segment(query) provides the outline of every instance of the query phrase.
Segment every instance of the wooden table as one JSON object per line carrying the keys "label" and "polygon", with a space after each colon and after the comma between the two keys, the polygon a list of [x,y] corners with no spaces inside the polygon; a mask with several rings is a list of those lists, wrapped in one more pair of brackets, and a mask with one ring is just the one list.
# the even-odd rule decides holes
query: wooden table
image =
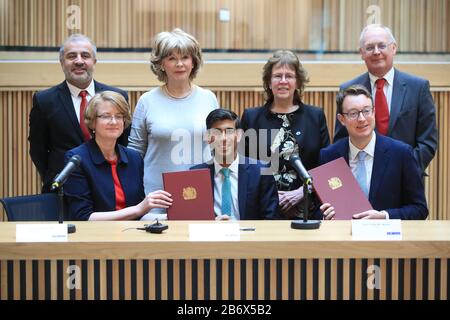
{"label": "wooden table", "polygon": [[450,259],[450,221],[402,221],[403,241],[353,241],[350,234],[351,226],[349,221],[324,221],[319,230],[295,230],[290,228],[290,221],[241,221],[239,225],[255,227],[255,232],[242,232],[240,241],[189,242],[188,225],[194,221],[168,221],[169,229],[162,234],[152,234],[130,228],[142,227],[144,222],[127,221],[123,222],[75,222],[78,232],[69,235],[69,241],[64,243],[15,243],[15,223],[0,222],[0,299],[288,299],[449,299]]}

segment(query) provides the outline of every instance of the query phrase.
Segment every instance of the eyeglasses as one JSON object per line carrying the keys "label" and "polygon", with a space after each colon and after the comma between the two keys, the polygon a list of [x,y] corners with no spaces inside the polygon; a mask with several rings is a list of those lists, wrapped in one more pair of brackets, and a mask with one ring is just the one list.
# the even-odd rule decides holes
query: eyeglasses
{"label": "eyeglasses", "polygon": [[114,120],[115,118],[116,122],[120,122],[124,121],[124,117],[125,118],[123,114],[113,115],[101,114],[103,115],[97,115],[97,118],[99,118],[103,121],[110,123]]}
{"label": "eyeglasses", "polygon": [[275,81],[279,82],[283,80],[284,77],[285,81],[289,81],[289,82],[297,80],[295,74],[274,74],[273,76],[272,74],[272,79]]}
{"label": "eyeglasses", "polygon": [[378,48],[379,51],[383,51],[387,49],[387,47],[393,43],[393,41],[387,43],[369,44],[364,47],[365,52],[369,53],[373,53],[375,50],[375,48]]}
{"label": "eyeglasses", "polygon": [[371,108],[364,108],[363,110],[359,111],[354,110],[347,113],[341,113],[345,116],[350,120],[354,120],[358,119],[360,114],[362,114],[365,119],[373,114],[373,107]]}
{"label": "eyeglasses", "polygon": [[237,130],[233,128],[229,128],[222,130],[214,128],[215,129],[209,129],[209,134],[212,136],[222,136],[224,133],[225,135],[226,136],[231,136],[235,134]]}

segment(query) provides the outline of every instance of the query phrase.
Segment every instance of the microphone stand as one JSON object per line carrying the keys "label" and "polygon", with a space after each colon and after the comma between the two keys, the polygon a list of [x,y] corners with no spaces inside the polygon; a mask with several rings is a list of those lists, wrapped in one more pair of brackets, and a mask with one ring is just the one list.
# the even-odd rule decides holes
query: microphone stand
{"label": "microphone stand", "polygon": [[[63,222],[65,213],[64,198],[63,186],[61,185],[57,187],[58,189],[59,209],[59,219],[58,221],[61,225]],[[68,233],[75,233],[76,231],[76,226],[73,224],[68,224]]]}
{"label": "microphone stand", "polygon": [[309,179],[304,179],[303,183],[304,205],[303,220],[293,220],[291,223],[291,228],[296,229],[302,229],[306,230],[317,229],[320,227],[321,221],[319,220],[308,220],[309,212],[309,204],[310,196],[312,193],[312,179],[307,178]]}

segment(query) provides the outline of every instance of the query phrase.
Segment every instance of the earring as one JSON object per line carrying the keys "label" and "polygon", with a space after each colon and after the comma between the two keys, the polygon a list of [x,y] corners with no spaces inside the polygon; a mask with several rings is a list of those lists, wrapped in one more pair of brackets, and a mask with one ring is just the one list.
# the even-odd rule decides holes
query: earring
{"label": "earring", "polygon": [[161,66],[161,71],[164,72],[165,72],[165,69],[162,67]]}

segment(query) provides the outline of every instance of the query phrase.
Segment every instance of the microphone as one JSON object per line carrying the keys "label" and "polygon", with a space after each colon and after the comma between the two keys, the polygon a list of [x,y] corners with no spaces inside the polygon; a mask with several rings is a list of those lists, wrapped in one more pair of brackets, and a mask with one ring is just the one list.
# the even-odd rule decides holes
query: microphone
{"label": "microphone", "polygon": [[299,175],[300,178],[304,183],[309,184],[312,182],[312,178],[305,168],[298,154],[293,153],[289,158],[289,161],[291,165],[292,165]]}
{"label": "microphone", "polygon": [[293,220],[291,223],[291,228],[296,229],[301,229],[308,230],[317,229],[320,227],[321,221],[319,220],[308,220],[309,210],[309,197],[312,192],[312,178],[305,168],[298,154],[295,153],[290,155],[289,160],[290,164],[294,167],[303,183],[304,203],[303,220]]}
{"label": "microphone", "polygon": [[51,191],[53,191],[63,185],[72,172],[78,167],[81,162],[81,158],[79,155],[75,155],[70,158],[68,162],[63,169],[55,178],[53,182],[51,187]]}

